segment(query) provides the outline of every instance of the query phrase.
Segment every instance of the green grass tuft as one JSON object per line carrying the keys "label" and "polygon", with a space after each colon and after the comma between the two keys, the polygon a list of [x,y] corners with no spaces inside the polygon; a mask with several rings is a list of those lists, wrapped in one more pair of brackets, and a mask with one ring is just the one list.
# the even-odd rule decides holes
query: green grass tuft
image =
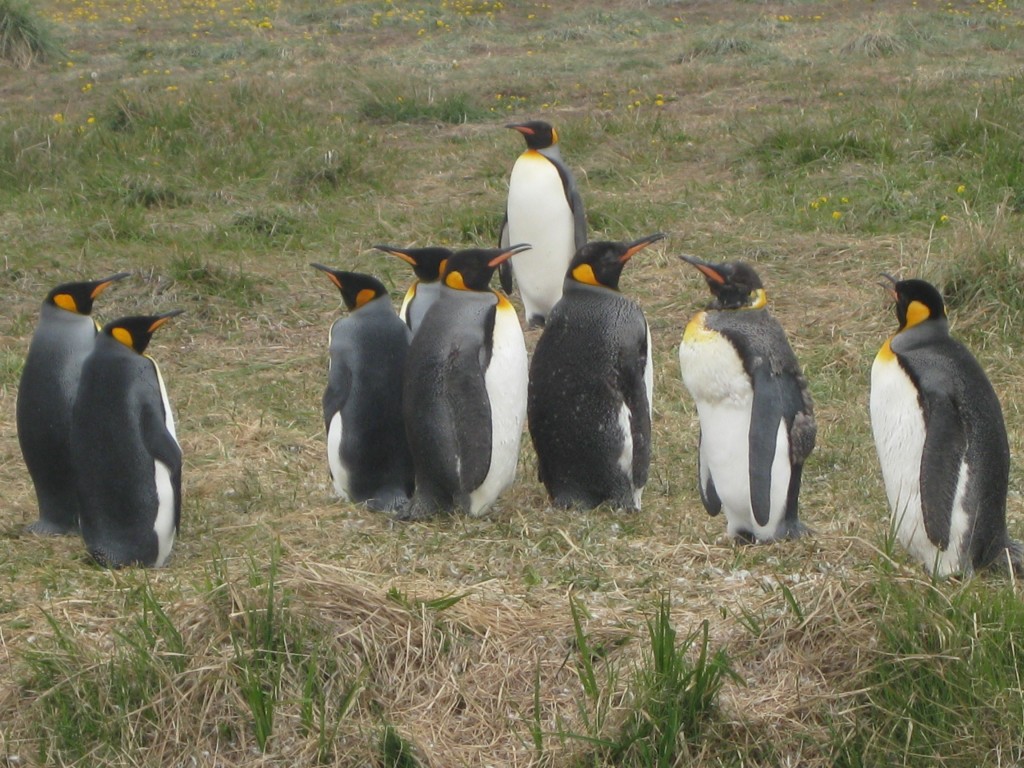
{"label": "green grass tuft", "polygon": [[0,0],[0,59],[8,62],[19,68],[26,69],[36,62],[50,62],[66,55],[53,29],[35,11],[30,3],[25,0]]}

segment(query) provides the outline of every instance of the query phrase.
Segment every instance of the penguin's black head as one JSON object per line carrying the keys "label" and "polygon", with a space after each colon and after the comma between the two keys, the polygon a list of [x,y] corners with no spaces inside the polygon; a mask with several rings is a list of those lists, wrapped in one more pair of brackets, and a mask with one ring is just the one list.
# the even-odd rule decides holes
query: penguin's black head
{"label": "penguin's black head", "polygon": [[367,274],[337,270],[312,262],[311,266],[325,273],[340,291],[343,301],[350,312],[363,306],[370,301],[387,294],[387,288],[377,279]]}
{"label": "penguin's black head", "polygon": [[664,233],[656,233],[632,242],[600,241],[588,243],[577,250],[569,266],[567,277],[581,283],[617,290],[622,270],[628,261],[641,250],[665,237]]}
{"label": "penguin's black head", "polygon": [[680,258],[695,267],[703,274],[715,300],[709,305],[709,309],[723,310],[742,309],[760,309],[767,305],[767,296],[759,276],[750,265],[740,261],[712,264],[687,255],[681,255]]}
{"label": "penguin's black head", "polygon": [[892,285],[882,284],[891,294],[895,302],[895,312],[901,331],[925,321],[933,319],[946,319],[946,314],[944,302],[940,292],[931,284],[921,279],[911,279],[899,281],[887,274],[882,274]]}
{"label": "penguin's black head", "polygon": [[110,322],[102,328],[102,333],[111,337],[140,354],[144,353],[155,331],[170,319],[183,313],[183,309],[177,309],[159,315],[147,316],[134,316],[124,317]]}
{"label": "penguin's black head", "polygon": [[512,256],[530,248],[529,244],[520,244],[504,249],[484,249],[476,248],[457,251],[447,261],[442,278],[445,286],[459,290],[486,291],[496,268],[503,262]]}
{"label": "penguin's black head", "polygon": [[64,283],[53,288],[45,298],[45,302],[68,311],[87,316],[91,314],[94,301],[104,290],[114,283],[129,276],[129,272],[122,272],[103,279],[93,281]]}
{"label": "penguin's black head", "polygon": [[374,248],[399,258],[411,265],[418,280],[425,283],[433,283],[440,279],[446,260],[452,255],[453,251],[443,247],[430,247],[403,249],[388,245],[375,245]]}
{"label": "penguin's black head", "polygon": [[548,122],[534,120],[522,123],[515,123],[505,126],[519,132],[524,136],[528,148],[535,150],[546,149],[558,143],[558,133]]}

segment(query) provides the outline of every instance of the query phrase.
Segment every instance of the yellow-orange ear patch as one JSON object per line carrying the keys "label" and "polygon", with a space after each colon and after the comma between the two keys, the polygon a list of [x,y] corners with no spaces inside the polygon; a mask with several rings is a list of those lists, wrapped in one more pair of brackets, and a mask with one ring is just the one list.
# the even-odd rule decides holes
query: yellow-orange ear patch
{"label": "yellow-orange ear patch", "polygon": [[53,303],[57,306],[65,310],[78,313],[77,305],[73,297],[69,294],[62,294],[54,295]]}
{"label": "yellow-orange ear patch", "polygon": [[767,296],[765,291],[762,287],[754,291],[752,295],[752,300],[750,304],[750,308],[755,309],[759,309],[764,308],[767,304]]}
{"label": "yellow-orange ear patch", "polygon": [[356,308],[359,308],[376,298],[376,292],[368,288],[364,288],[358,292],[355,302]]}
{"label": "yellow-orange ear patch", "polygon": [[930,318],[932,313],[924,303],[915,300],[910,302],[907,308],[906,317],[906,328],[912,327]]}
{"label": "yellow-orange ear patch", "polygon": [[133,338],[130,332],[126,329],[122,327],[114,327],[111,332],[112,337],[126,346],[133,347]]}
{"label": "yellow-orange ear patch", "polygon": [[600,284],[591,265],[585,263],[579,265],[572,270],[572,277],[579,282],[590,285],[598,286]]}
{"label": "yellow-orange ear patch", "polygon": [[451,288],[459,290],[468,290],[461,273],[457,271],[446,274],[445,281],[445,285]]}

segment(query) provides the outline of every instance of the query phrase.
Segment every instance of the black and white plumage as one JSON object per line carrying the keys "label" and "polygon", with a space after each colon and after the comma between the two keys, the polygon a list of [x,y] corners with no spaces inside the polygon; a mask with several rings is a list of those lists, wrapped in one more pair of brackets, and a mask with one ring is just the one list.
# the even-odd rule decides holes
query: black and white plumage
{"label": "black and white plumage", "polygon": [[497,265],[528,246],[520,245],[505,249],[469,249],[456,252],[447,262],[439,299],[427,313],[411,343],[405,368],[403,410],[415,471],[415,492],[410,506],[397,516],[410,519],[457,511],[480,516],[514,480],[526,408],[527,356],[523,333],[514,308],[504,295],[487,287]]}
{"label": "black and white plumage", "polygon": [[27,529],[33,533],[48,534],[78,533],[78,504],[69,437],[73,404],[76,397],[82,365],[93,349],[98,331],[95,320],[90,316],[94,301],[106,288],[130,275],[124,272],[95,281],[64,283],[53,288],[44,299],[20,380],[17,402],[17,431],[22,454],[34,485],[39,509],[39,519]]}
{"label": "black and white plumage", "polygon": [[88,552],[100,564],[112,567],[133,565],[164,566],[180,526],[182,459],[166,389],[156,362],[144,353],[154,332],[182,309],[159,315],[126,317],[106,324],[96,339],[95,348],[83,365],[79,390],[73,411],[70,436],[80,507],[80,527]]}
{"label": "black and white plumage", "polygon": [[626,263],[638,252],[665,236],[658,233],[633,242],[592,242],[578,250],[565,276],[563,296],[551,312],[534,352],[530,368],[528,407],[529,429],[538,459],[538,475],[556,506],[590,508],[606,502],[619,509],[639,509],[650,466],[653,383],[651,336],[641,307],[618,291],[619,278]]}
{"label": "black and white plumage", "polygon": [[499,242],[502,248],[514,243],[529,243],[532,248],[517,255],[500,267],[501,284],[506,293],[511,294],[513,287],[513,274],[518,284],[526,318],[531,326],[543,325],[549,313],[561,296],[565,273],[574,255],[587,241],[587,227],[583,203],[573,175],[562,159],[557,131],[545,121],[531,121],[505,126],[522,134],[528,147],[517,159],[510,174],[507,205]]}
{"label": "black and white plumage", "polygon": [[755,543],[795,537],[806,531],[798,517],[798,500],[804,462],[814,447],[816,432],[812,400],[806,381],[783,329],[767,309],[767,297],[756,270],[742,262],[712,264],[684,255],[685,260],[702,272],[714,297],[707,309],[697,313],[688,324],[678,353],[683,381],[695,402],[700,423],[698,469],[701,500],[711,516],[724,512],[729,536]]}
{"label": "black and white plumage", "polygon": [[385,286],[374,277],[313,264],[314,268],[324,272],[339,291],[350,314],[336,320],[330,328],[328,381],[323,397],[323,413],[327,437],[327,458],[334,488],[339,497],[356,502],[365,502],[372,509],[391,510],[406,506],[413,489],[413,466],[407,442],[401,404],[403,374],[411,331],[396,314]]}
{"label": "black and white plumage", "polygon": [[882,346],[874,361],[871,374],[870,412],[873,433],[892,517],[895,538],[928,571],[942,577],[1002,562],[1021,570],[1021,547],[1008,536],[1005,514],[1010,460],[1007,436],[999,400],[983,369],[968,349],[950,335],[944,302],[937,288],[920,279],[897,281],[889,276],[899,328]]}
{"label": "black and white plumage", "polygon": [[373,248],[401,259],[413,267],[416,279],[408,288],[399,311],[399,316],[415,335],[427,311],[440,295],[440,278],[447,260],[454,252],[446,247],[432,246],[417,248],[403,248],[387,245],[377,245]]}

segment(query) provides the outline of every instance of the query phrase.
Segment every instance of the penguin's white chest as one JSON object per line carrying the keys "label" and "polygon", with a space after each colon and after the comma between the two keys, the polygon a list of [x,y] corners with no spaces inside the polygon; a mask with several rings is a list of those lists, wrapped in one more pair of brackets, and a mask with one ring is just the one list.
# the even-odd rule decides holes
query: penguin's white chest
{"label": "penguin's white chest", "polygon": [[481,515],[504,490],[512,484],[517,466],[522,432],[526,415],[528,371],[527,355],[523,333],[514,309],[504,298],[499,298],[494,327],[491,360],[483,376],[491,414],[491,459],[487,474],[482,484],[470,493],[470,515]]}
{"label": "penguin's white chest", "polygon": [[891,524],[895,537],[906,550],[927,569],[942,577],[960,571],[967,562],[962,549],[970,519],[962,506],[969,473],[966,463],[961,463],[952,509],[949,547],[945,550],[939,549],[928,537],[924,523],[920,481],[922,461],[926,435],[926,427],[916,387],[886,344],[876,358],[872,367],[870,396],[870,414],[873,434],[891,514]]}
{"label": "penguin's white chest", "polygon": [[778,524],[784,519],[791,468],[789,464],[789,445],[785,422],[781,419],[777,428],[775,452],[772,464],[768,522],[762,526],[754,519],[750,481],[750,434],[754,397],[751,381],[735,348],[723,335],[705,328],[704,313],[700,313],[688,324],[679,352],[682,379],[696,404],[701,430],[699,457],[700,481],[705,487],[709,477],[713,482],[727,520],[727,531],[731,536],[745,531],[761,539],[773,539]]}
{"label": "penguin's white chest", "polygon": [[[158,504],[157,512],[154,523],[154,531],[158,538],[158,555],[155,567],[162,567],[169,556],[176,536],[175,511],[177,505],[176,492],[171,475],[171,468],[159,460],[154,459],[154,473]],[[157,377],[164,413],[165,427],[177,444],[174,421],[165,385],[156,362],[153,360],[153,367]]]}
{"label": "penguin's white chest", "polygon": [[529,151],[518,157],[510,177],[507,210],[509,244],[528,243],[533,247],[512,257],[511,262],[528,317],[535,314],[546,315],[561,297],[564,277],[575,250],[574,219],[562,180],[555,165],[538,152]]}

